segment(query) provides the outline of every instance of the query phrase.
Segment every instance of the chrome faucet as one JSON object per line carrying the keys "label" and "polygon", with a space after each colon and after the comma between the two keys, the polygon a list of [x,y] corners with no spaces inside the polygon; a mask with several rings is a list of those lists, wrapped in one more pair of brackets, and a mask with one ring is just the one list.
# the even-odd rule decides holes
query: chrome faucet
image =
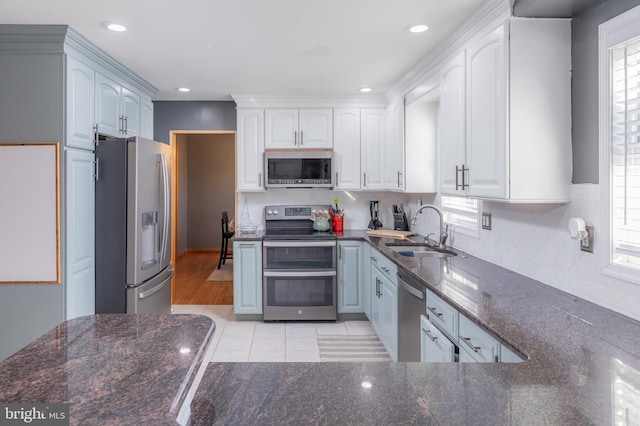
{"label": "chrome faucet", "polygon": [[433,209],[439,216],[439,237],[438,241],[434,241],[430,240],[430,236],[433,235],[432,233],[426,236],[424,240],[426,244],[433,245],[437,245],[437,247],[442,249],[445,248],[445,244],[448,237],[448,224],[445,229],[443,219],[443,215],[441,210],[437,206],[429,204],[425,204],[419,207],[411,221],[411,224],[414,225],[417,223],[418,214],[422,212],[423,209],[429,208]]}

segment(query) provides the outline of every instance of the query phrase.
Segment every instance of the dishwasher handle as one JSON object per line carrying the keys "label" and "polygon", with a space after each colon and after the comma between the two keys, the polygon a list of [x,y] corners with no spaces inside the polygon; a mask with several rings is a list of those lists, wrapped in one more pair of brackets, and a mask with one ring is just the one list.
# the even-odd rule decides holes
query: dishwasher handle
{"label": "dishwasher handle", "polygon": [[409,281],[407,279],[402,276],[403,275],[398,274],[398,284],[401,288],[420,300],[425,300],[425,292],[413,286],[405,281],[405,280]]}

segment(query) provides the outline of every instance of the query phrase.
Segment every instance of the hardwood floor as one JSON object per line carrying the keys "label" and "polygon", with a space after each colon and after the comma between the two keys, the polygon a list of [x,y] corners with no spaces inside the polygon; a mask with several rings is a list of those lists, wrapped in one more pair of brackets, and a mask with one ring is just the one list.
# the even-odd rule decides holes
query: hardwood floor
{"label": "hardwood floor", "polygon": [[176,262],[174,286],[173,291],[173,304],[233,305],[233,281],[217,282],[206,281],[211,272],[216,268],[219,258],[219,252],[187,252],[178,258]]}

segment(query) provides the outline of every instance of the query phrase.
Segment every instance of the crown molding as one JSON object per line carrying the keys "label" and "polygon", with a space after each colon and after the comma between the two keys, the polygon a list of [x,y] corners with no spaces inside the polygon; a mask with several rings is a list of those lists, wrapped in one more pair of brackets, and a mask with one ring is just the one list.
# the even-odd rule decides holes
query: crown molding
{"label": "crown molding", "polygon": [[238,108],[385,108],[387,104],[386,96],[352,96],[354,97],[341,96],[256,96],[237,94],[232,94],[231,96]]}
{"label": "crown molding", "polygon": [[512,0],[489,0],[484,2],[455,29],[447,38],[431,51],[415,66],[411,69],[396,83],[386,92],[386,97],[390,102],[400,99],[423,83],[436,75],[443,63],[462,49],[474,37],[494,24],[507,19],[511,16]]}
{"label": "crown molding", "polygon": [[89,66],[100,72],[107,72],[116,76],[121,80],[125,81],[129,86],[145,93],[151,98],[158,90],[158,89],[127,68],[88,40],[75,30],[66,25],[0,25],[0,51],[16,53],[35,53],[68,54],[82,56],[75,59],[87,61]]}
{"label": "crown molding", "polygon": [[93,44],[78,32],[72,28],[68,27],[65,42],[65,53],[69,53],[74,51],[86,57],[102,68],[112,73],[125,81],[134,87],[147,93],[151,98],[158,90],[157,88],[130,70],[124,65]]}

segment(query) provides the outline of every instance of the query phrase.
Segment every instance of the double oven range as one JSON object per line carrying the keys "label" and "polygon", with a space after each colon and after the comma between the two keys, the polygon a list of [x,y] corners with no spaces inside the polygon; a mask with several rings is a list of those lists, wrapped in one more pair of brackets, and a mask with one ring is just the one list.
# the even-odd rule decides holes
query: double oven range
{"label": "double oven range", "polygon": [[294,320],[337,320],[336,294],[337,290],[336,256],[337,248],[337,238],[331,231],[319,232],[313,230],[312,210],[326,210],[330,207],[326,205],[299,206],[285,205],[265,206],[265,233],[263,239],[263,317],[265,321]]}

